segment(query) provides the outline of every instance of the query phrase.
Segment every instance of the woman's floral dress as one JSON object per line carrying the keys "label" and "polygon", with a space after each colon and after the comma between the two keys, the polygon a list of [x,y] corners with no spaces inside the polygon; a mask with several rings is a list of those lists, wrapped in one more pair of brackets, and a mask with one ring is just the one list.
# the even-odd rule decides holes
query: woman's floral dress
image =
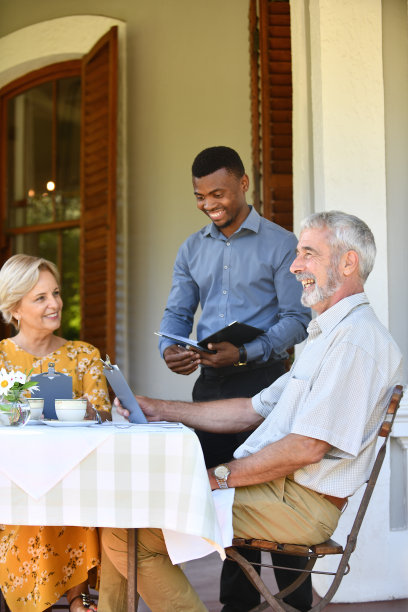
{"label": "woman's floral dress", "polygon": [[[88,579],[88,570],[99,565],[99,550],[98,531],[93,527],[86,528],[78,527],[20,526],[0,525],[0,585],[8,606],[12,612],[22,611],[31,612],[44,610],[52,605],[70,588]],[[55,363],[55,371],[68,373],[72,377],[74,398],[86,396],[96,410],[111,410],[105,378],[103,374],[99,351],[90,344],[80,341],[68,341],[56,351],[42,358],[38,358],[21,349],[10,338],[0,342],[0,368],[28,372],[33,368],[34,375],[48,371],[48,363]]]}

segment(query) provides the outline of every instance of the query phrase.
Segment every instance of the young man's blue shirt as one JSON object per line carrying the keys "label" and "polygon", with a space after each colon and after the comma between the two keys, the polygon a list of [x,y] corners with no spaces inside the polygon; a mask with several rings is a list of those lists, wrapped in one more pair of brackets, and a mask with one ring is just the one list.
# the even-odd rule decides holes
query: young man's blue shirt
{"label": "young man's blue shirt", "polygon": [[[192,329],[196,310],[200,304],[202,312],[197,325],[197,340],[202,339],[235,321],[242,322],[262,329],[266,332],[245,345],[248,361],[266,361],[270,359],[280,359],[286,357],[286,349],[302,341],[306,336],[306,329],[311,317],[309,309],[302,306],[300,301],[302,286],[288,269],[294,260],[297,240],[294,234],[260,216],[252,206],[250,213],[237,231],[228,238],[212,223],[193,234],[180,246],[174,266],[172,286],[159,331],[188,337]],[[159,344],[161,354],[173,342],[162,338]]]}

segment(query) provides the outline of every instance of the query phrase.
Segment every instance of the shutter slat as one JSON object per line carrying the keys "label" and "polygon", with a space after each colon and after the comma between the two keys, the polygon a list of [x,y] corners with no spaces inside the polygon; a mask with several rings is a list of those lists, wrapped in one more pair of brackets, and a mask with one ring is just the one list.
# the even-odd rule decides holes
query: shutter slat
{"label": "shutter slat", "polygon": [[82,69],[83,94],[82,101],[82,118],[83,132],[81,158],[82,211],[81,220],[81,310],[82,338],[99,348],[102,355],[109,354],[113,361],[115,357],[115,313],[116,291],[115,285],[116,251],[116,128],[117,102],[117,27],[110,30],[95,46],[84,59]]}
{"label": "shutter slat", "polygon": [[259,0],[259,31],[261,90],[261,118],[263,202],[263,215],[290,230],[293,226],[292,163],[292,95],[290,8],[289,1],[274,2],[267,0]]}

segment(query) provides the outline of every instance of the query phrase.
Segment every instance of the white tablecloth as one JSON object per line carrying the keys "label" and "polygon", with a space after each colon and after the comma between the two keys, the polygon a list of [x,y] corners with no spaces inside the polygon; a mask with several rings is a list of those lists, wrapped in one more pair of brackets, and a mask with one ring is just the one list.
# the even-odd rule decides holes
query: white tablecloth
{"label": "white tablecloth", "polygon": [[[0,524],[101,526],[122,527],[154,527],[208,540],[213,545],[204,553],[200,542],[197,550],[187,543],[191,556],[186,553],[179,537],[179,551],[171,555],[173,562],[197,557],[217,549],[223,558],[225,545],[210,488],[200,445],[194,432],[185,427],[145,426],[119,427],[55,428],[39,425],[15,430],[0,428]],[[223,499],[230,498],[227,507],[231,507],[233,492],[229,491]],[[226,524],[231,524],[231,515],[227,512]]]}

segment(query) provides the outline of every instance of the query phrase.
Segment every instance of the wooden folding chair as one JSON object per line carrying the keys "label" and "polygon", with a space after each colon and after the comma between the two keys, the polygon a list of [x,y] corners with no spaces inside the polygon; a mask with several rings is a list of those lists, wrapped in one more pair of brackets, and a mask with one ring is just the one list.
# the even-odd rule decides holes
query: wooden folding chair
{"label": "wooden folding chair", "polygon": [[[333,576],[332,583],[319,603],[312,607],[310,612],[319,612],[327,606],[336,592],[344,575],[350,571],[349,559],[356,546],[357,537],[385,456],[387,442],[402,397],[403,389],[401,385],[395,385],[389,402],[386,415],[378,434],[384,440],[379,449],[369,478],[366,482],[365,490],[349,535],[345,547],[330,539],[322,543],[312,546],[287,544],[255,539],[234,538],[231,547],[226,549],[227,557],[237,562],[254,586],[266,600],[250,612],[257,612],[268,609],[279,611],[298,612],[294,608],[282,600],[299,587],[311,573],[322,573]],[[290,571],[296,571],[298,575],[289,587],[277,593],[272,594],[254,568],[236,549],[237,547],[304,557],[308,558],[305,568],[301,570],[291,570],[287,568],[281,568]],[[321,572],[313,570],[316,560],[327,555],[341,555],[336,572]],[[262,564],[262,566],[277,568],[281,566]]]}

